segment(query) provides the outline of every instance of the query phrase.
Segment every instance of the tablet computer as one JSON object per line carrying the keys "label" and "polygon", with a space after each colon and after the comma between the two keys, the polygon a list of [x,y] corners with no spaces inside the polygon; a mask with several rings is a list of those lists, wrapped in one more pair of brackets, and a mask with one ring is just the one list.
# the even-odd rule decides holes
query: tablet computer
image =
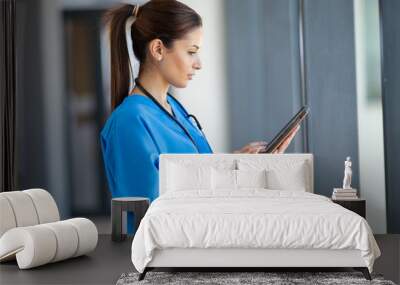
{"label": "tablet computer", "polygon": [[275,151],[285,140],[296,127],[305,119],[309,112],[309,108],[307,106],[303,106],[280,131],[272,140],[267,146],[265,150],[258,152],[261,153],[271,153]]}

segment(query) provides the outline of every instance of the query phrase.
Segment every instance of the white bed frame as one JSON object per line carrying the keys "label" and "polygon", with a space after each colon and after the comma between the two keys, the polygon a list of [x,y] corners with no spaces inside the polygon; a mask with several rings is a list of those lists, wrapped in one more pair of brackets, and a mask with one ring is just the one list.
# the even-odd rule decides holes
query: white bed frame
{"label": "white bed frame", "polygon": [[[143,273],[139,276],[139,280],[142,280],[147,272],[155,268],[190,267],[227,267],[238,268],[241,272],[244,268],[299,267],[319,267],[353,267],[354,269],[362,271],[366,279],[371,280],[369,272],[359,250],[340,250],[318,249],[252,249],[246,248],[240,249],[236,248],[216,249],[170,248],[172,249],[159,249],[155,251],[152,261],[148,264]],[[165,193],[166,177],[166,168],[168,161],[181,160],[205,160],[210,161],[223,159],[224,160],[234,160],[240,158],[255,158],[254,154],[162,154],[160,157],[160,184],[160,194]],[[308,160],[310,168],[309,178],[313,181],[313,154],[257,154],[258,158],[264,157],[270,159]],[[313,193],[313,182],[307,191]]]}

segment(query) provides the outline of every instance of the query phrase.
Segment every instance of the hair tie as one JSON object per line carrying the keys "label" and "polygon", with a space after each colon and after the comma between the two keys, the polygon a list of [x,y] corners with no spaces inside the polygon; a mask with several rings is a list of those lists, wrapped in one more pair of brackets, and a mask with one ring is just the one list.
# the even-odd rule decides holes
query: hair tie
{"label": "hair tie", "polygon": [[131,33],[133,23],[135,22],[139,9],[139,5],[135,5],[132,11],[132,15],[127,18],[125,26],[125,34],[127,47],[128,51],[130,66],[130,90],[134,87],[135,79],[138,75],[139,71],[140,63],[136,57],[133,50],[133,41]]}
{"label": "hair tie", "polygon": [[132,15],[135,17],[137,17],[137,16],[139,9],[139,5],[135,5],[133,9]]}

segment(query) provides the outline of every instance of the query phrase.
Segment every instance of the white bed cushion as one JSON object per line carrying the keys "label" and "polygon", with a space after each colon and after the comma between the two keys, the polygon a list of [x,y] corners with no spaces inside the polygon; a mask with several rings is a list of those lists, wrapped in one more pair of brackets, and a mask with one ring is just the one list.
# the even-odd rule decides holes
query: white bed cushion
{"label": "white bed cushion", "polygon": [[200,191],[208,191],[212,190],[211,168],[220,170],[223,169],[227,170],[228,169],[233,170],[236,166],[236,162],[233,160],[222,159],[215,161],[211,164],[207,158],[203,156],[203,159],[191,160],[180,159],[178,158],[167,162],[165,166],[166,171],[165,180],[165,188],[167,192],[174,191],[183,191],[196,189]]}
{"label": "white bed cushion", "polygon": [[170,163],[167,169],[168,173],[167,180],[167,191],[180,191],[191,190],[195,189],[204,190],[211,189],[211,167],[193,165],[187,166],[180,164],[174,163]]}
{"label": "white bed cushion", "polygon": [[211,176],[212,186],[211,186],[213,190],[222,190],[220,189],[229,190],[235,190],[237,185],[236,180],[236,170],[230,169],[220,169],[212,168],[211,171]]}
{"label": "white bed cushion", "polygon": [[238,169],[240,170],[236,170],[237,180],[237,187],[240,188],[267,188],[267,173],[265,169],[259,170],[242,170]]}
{"label": "white bed cushion", "polygon": [[212,190],[222,190],[231,191],[238,190],[244,188],[267,188],[267,181],[266,170],[238,170],[222,169],[218,169],[212,168],[211,173]]}
{"label": "white bed cushion", "polygon": [[[211,182],[211,167],[218,169],[235,169],[236,161],[233,159],[222,157],[217,158],[208,154],[160,154],[160,179],[159,183],[160,187],[160,196],[166,192],[191,190],[196,189],[201,192],[212,191]],[[189,179],[186,177],[195,177],[195,179]],[[198,169],[203,169],[205,168],[209,169],[205,171]],[[188,159],[188,157],[194,158],[196,159]],[[196,177],[202,177],[201,179],[197,179]],[[169,157],[166,161],[165,157]]]}
{"label": "white bed cushion", "polygon": [[310,170],[310,166],[306,160],[280,159],[256,159],[238,159],[238,170],[266,170],[267,189],[279,190],[306,191],[311,188],[312,190]]}

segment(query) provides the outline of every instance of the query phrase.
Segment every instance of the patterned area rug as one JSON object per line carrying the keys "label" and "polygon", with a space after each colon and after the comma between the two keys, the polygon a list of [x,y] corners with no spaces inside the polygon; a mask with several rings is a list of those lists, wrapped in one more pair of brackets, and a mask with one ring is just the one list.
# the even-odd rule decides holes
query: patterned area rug
{"label": "patterned area rug", "polygon": [[296,284],[336,284],[340,285],[353,284],[381,284],[396,285],[392,281],[384,280],[381,275],[372,274],[373,281],[366,280],[361,272],[155,272],[149,271],[144,280],[138,281],[138,273],[123,273],[116,284],[121,285],[146,284],[155,284],[160,285],[167,284],[178,285],[191,284],[211,284],[215,285],[220,284],[224,285],[241,284],[283,284],[287,285]]}

